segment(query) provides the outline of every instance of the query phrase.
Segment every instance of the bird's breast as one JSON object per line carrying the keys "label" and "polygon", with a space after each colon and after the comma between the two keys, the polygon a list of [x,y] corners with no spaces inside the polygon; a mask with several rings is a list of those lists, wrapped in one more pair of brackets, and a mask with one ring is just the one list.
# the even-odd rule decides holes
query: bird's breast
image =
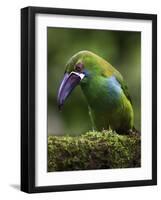
{"label": "bird's breast", "polygon": [[100,77],[98,79],[98,77],[92,80],[87,84],[83,86],[82,87],[83,92],[89,104],[93,110],[102,111],[108,110],[106,111],[112,110],[119,106],[121,106],[121,100],[122,90],[120,85],[114,76],[112,76],[108,78]]}

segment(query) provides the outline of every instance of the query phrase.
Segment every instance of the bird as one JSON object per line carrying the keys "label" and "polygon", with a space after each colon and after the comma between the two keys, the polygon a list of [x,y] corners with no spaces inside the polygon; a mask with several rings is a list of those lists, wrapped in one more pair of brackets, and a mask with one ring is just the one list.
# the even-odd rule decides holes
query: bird
{"label": "bird", "polygon": [[91,120],[93,130],[100,131],[112,129],[119,134],[130,134],[134,127],[134,112],[131,98],[128,91],[128,88],[120,72],[115,68],[108,62],[103,58],[96,54],[90,51],[86,50],[82,50],[73,55],[68,61],[66,65],[64,76],[61,82],[58,90],[57,99],[59,110],[62,110],[63,105],[70,95],[75,88],[75,87],[79,85],[87,101],[89,111],[89,115]]}

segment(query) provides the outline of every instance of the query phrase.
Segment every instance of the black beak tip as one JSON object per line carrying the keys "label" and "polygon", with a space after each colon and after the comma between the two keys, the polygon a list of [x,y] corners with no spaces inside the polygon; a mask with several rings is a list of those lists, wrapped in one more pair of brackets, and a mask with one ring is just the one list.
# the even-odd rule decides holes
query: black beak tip
{"label": "black beak tip", "polygon": [[58,104],[58,107],[59,111],[62,111],[63,104]]}

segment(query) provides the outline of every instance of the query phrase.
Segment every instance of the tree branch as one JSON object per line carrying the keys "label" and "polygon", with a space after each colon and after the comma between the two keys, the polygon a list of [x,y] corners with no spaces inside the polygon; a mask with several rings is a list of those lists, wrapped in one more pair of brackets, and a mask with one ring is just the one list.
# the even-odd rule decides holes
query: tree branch
{"label": "tree branch", "polygon": [[140,167],[140,150],[141,146],[140,135],[136,133],[128,135],[119,135],[112,131],[94,132],[88,132],[79,136],[48,136],[48,171],[65,171],[78,170],[101,169],[128,168]]}

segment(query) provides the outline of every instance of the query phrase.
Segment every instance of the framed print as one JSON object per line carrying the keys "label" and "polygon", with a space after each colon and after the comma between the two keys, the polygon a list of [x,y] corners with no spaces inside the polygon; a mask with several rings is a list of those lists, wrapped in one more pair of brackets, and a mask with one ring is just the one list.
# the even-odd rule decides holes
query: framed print
{"label": "framed print", "polygon": [[153,14],[144,14],[98,11],[53,8],[31,7],[21,9],[21,190],[29,193],[42,192],[109,188],[153,185],[157,185],[157,16]]}

